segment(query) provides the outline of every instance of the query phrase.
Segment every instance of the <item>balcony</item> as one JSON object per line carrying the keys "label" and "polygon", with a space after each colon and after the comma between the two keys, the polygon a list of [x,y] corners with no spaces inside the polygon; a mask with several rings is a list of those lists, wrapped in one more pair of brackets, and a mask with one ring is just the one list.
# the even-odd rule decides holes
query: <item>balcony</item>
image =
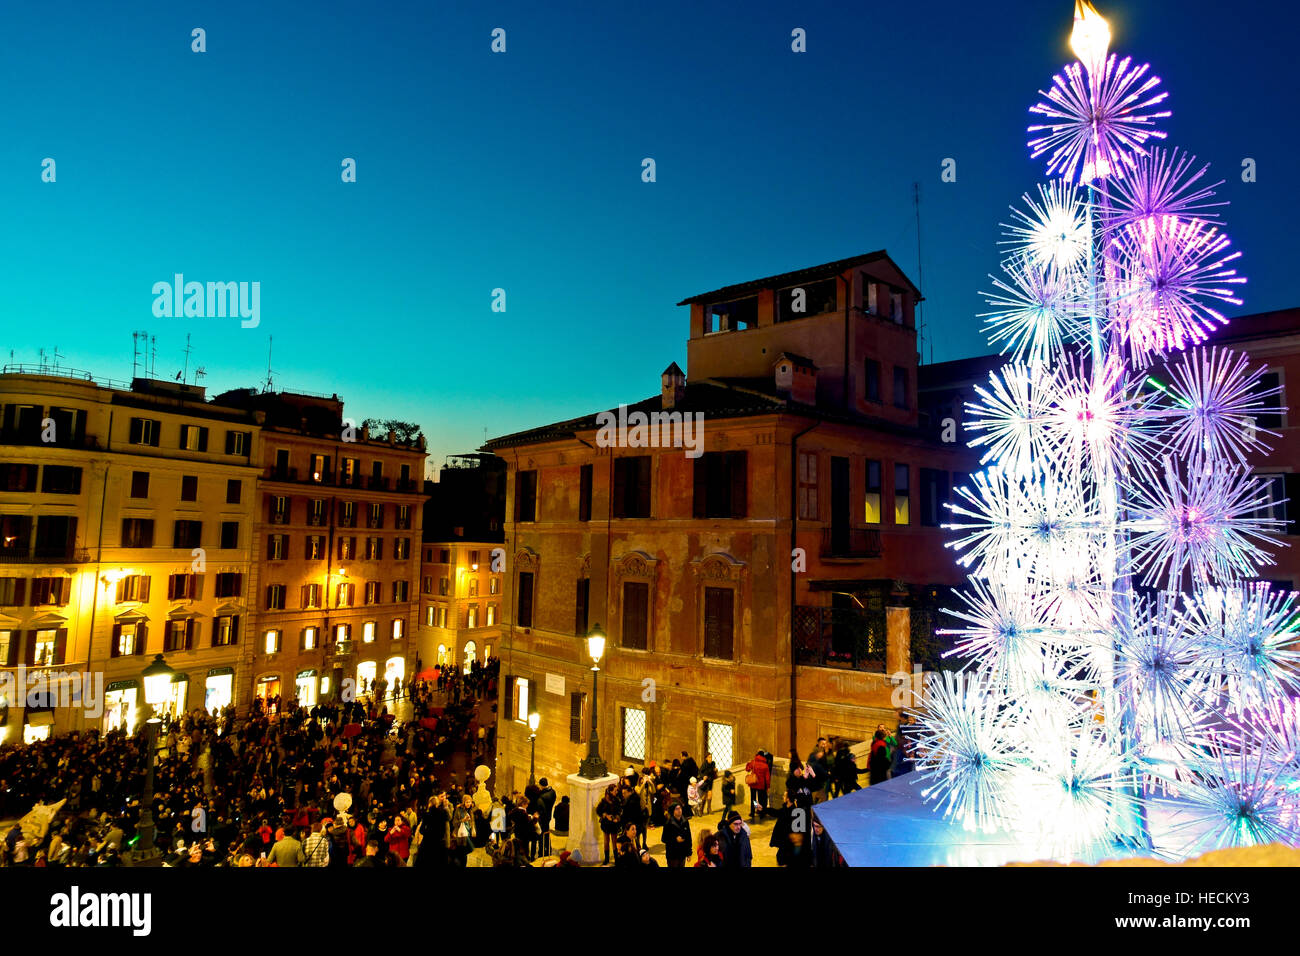
{"label": "balcony", "polygon": [[388,490],[390,486],[390,479],[386,477],[371,475],[367,481],[367,487],[372,490]]}
{"label": "balcony", "polygon": [[881,537],[879,530],[841,527],[829,527],[823,529],[820,557],[830,559],[846,559],[855,560],[879,558],[883,552]]}
{"label": "balcony", "polygon": [[883,610],[876,611],[842,608],[795,606],[792,633],[796,663],[807,666],[830,667],[884,674],[886,663],[886,618]]}
{"label": "balcony", "polygon": [[62,546],[39,546],[35,548],[12,548],[0,550],[0,564],[49,563],[87,563],[93,560],[88,549]]}
{"label": "balcony", "polygon": [[396,491],[409,493],[418,491],[417,482],[412,479],[403,480],[399,479],[396,483]]}
{"label": "balcony", "polygon": [[297,468],[291,467],[282,468],[273,466],[267,469],[266,474],[267,481],[294,482],[298,481],[298,472]]}
{"label": "balcony", "polygon": [[355,653],[355,648],[353,640],[336,641],[331,647],[330,658],[334,661],[345,661],[351,658]]}

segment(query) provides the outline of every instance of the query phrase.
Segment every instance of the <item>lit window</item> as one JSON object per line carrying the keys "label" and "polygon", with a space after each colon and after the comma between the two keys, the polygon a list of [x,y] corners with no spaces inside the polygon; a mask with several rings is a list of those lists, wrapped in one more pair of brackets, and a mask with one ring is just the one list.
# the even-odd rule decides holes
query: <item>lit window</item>
{"label": "lit window", "polygon": [[864,507],[864,521],[869,524],[879,524],[881,520],[881,463],[877,460],[866,460]]}
{"label": "lit window", "polygon": [[529,689],[530,683],[527,678],[517,677],[516,682],[517,710],[516,715],[516,719],[523,722],[527,722],[530,711]]}
{"label": "lit window", "polygon": [[895,464],[894,500],[895,524],[905,525],[910,523],[910,470],[907,464]]}
{"label": "lit window", "polygon": [[317,643],[317,628],[313,627],[306,627],[303,632],[303,639],[302,641],[304,650],[315,650]]}
{"label": "lit window", "polygon": [[392,639],[395,640],[402,638],[404,631],[404,619],[394,619],[392,622]]}
{"label": "lit window", "polygon": [[730,725],[709,722],[705,722],[705,740],[706,752],[712,755],[715,766],[724,768],[729,767],[733,764],[734,749],[734,727]]}
{"label": "lit window", "polygon": [[375,640],[375,621],[368,621],[363,623],[363,642],[370,643]]}
{"label": "lit window", "polygon": [[645,757],[647,726],[647,715],[645,710],[634,708],[622,708],[622,759],[632,761],[644,761]]}
{"label": "lit window", "polygon": [[276,630],[266,630],[264,637],[264,653],[268,655],[278,653],[280,646],[280,631]]}

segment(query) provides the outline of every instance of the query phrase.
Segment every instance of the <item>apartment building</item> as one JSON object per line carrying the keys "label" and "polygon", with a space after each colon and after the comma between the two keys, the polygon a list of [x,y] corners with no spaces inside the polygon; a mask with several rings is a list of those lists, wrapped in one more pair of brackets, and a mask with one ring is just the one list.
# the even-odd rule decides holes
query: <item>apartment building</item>
{"label": "apartment building", "polygon": [[[658,395],[609,411],[491,440],[484,446],[507,461],[505,544],[508,566],[501,653],[503,684],[497,774],[508,785],[520,785],[529,765],[528,711],[538,710],[537,773],[560,779],[579,766],[596,716],[603,755],[612,767],[710,751],[721,767],[744,763],[759,747],[779,754],[825,735],[865,740],[881,720],[894,720],[892,673],[908,670],[913,647],[928,643],[935,599],[961,577],[943,543],[943,504],[974,464],[971,453],[918,412],[915,306],[921,294],[883,251],[725,287],[678,303],[689,308],[688,373],[671,364],[660,378]],[[598,623],[610,638],[600,667],[599,714],[590,714],[592,672],[582,637]],[[702,421],[702,441],[692,450],[687,425]]]}
{"label": "apartment building", "polygon": [[141,701],[140,672],[161,652],[176,671],[170,712],[239,704],[243,679],[242,640],[248,624],[252,550],[251,508],[260,471],[258,415],[207,400],[202,387],[137,378],[128,384],[101,380],[74,370],[9,366],[0,379],[0,667],[50,679],[55,693],[84,673],[103,675],[103,713],[85,707],[24,706],[26,699],[0,701],[1,740],[30,739],[72,729],[132,727]]}
{"label": "apartment building", "polygon": [[423,503],[424,439],[401,442],[394,434],[374,435],[345,421],[341,399],[288,392],[267,393],[242,390],[221,395],[218,399],[262,415],[262,457],[254,491],[252,555],[255,569],[249,600],[256,606],[256,627],[250,646],[250,693],[264,699],[297,700],[305,707],[347,692],[368,693],[377,681],[407,680],[413,673]]}

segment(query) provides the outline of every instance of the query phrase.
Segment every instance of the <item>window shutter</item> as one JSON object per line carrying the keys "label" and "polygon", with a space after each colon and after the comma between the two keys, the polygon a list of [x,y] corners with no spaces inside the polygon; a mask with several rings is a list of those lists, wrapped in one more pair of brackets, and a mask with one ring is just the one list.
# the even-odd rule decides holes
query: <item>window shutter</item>
{"label": "window shutter", "polygon": [[640,517],[651,517],[651,493],[652,459],[649,455],[638,458],[637,510],[636,514]]}
{"label": "window shutter", "polygon": [[126,582],[126,578],[120,578],[117,583],[116,588],[116,599],[117,603],[122,603],[124,599]]}
{"label": "window shutter", "polygon": [[136,637],[134,653],[137,655],[143,655],[146,651],[148,628],[146,623],[142,621],[136,625]]}
{"label": "window shutter", "polygon": [[30,630],[26,632],[27,636],[25,644],[24,663],[29,668],[34,667],[36,644],[38,634],[38,630]]}
{"label": "window shutter", "polygon": [[67,634],[67,628],[61,628],[56,631],[56,635],[53,664],[57,665],[62,665],[65,661]]}
{"label": "window shutter", "polygon": [[185,630],[184,649],[189,650],[193,649],[196,633],[196,620],[188,617],[185,621]]}
{"label": "window shutter", "polygon": [[178,576],[174,574],[169,576],[168,581],[168,599],[169,601],[177,599],[177,590]]}
{"label": "window shutter", "polygon": [[65,606],[70,602],[71,582],[71,578],[59,578],[58,595],[58,600],[57,602],[59,606]]}
{"label": "window shutter", "polygon": [[213,630],[211,638],[211,646],[216,648],[219,634],[219,618],[215,616],[212,618]]}
{"label": "window shutter", "polygon": [[580,692],[570,692],[570,743],[582,743],[582,715],[584,694]]}
{"label": "window shutter", "polygon": [[611,512],[614,517],[625,517],[627,513],[626,501],[627,497],[627,481],[628,459],[616,459],[614,463],[614,485],[611,500]]}
{"label": "window shutter", "polygon": [[7,658],[5,662],[5,666],[10,667],[16,667],[19,653],[19,647],[22,637],[22,631],[16,631],[11,634],[11,639],[8,648]]}
{"label": "window shutter", "polygon": [[585,578],[577,580],[576,589],[575,635],[581,637],[585,636],[587,630],[588,614],[589,578]]}
{"label": "window shutter", "polygon": [[201,452],[207,452],[208,434],[208,427],[198,427],[199,436],[198,449]]}
{"label": "window shutter", "polygon": [[[23,606],[26,598],[27,582],[26,578],[16,580],[14,602],[14,606]],[[12,646],[16,649],[16,644]]]}
{"label": "window shutter", "polygon": [[242,573],[237,573],[233,575],[233,596],[238,598],[242,596]]}
{"label": "window shutter", "polygon": [[231,624],[231,645],[238,644],[240,620],[240,615],[236,615],[232,617]]}
{"label": "window shutter", "polygon": [[731,516],[738,518],[747,517],[747,452],[743,451],[728,452],[728,467],[730,479]]}
{"label": "window shutter", "polygon": [[[132,445],[141,443],[143,432],[143,419],[132,418],[130,422],[129,441]],[[6,411],[11,413],[13,406],[10,406]]]}
{"label": "window shutter", "polygon": [[514,719],[517,715],[518,711],[517,702],[517,685],[514,675],[507,675],[506,680],[510,695],[509,713],[504,716],[508,719]]}
{"label": "window shutter", "polygon": [[141,582],[139,600],[142,602],[148,602],[150,593],[151,576],[144,576]]}
{"label": "window shutter", "polygon": [[536,681],[529,678],[528,685],[528,692],[529,708],[530,712],[538,710],[537,704],[536,687]]}
{"label": "window shutter", "polygon": [[121,623],[115,623],[112,629],[110,651],[110,657],[119,657],[120,651]]}
{"label": "window shutter", "polygon": [[693,517],[698,518],[705,518],[707,514],[708,468],[709,455],[702,455],[694,459],[693,466]]}

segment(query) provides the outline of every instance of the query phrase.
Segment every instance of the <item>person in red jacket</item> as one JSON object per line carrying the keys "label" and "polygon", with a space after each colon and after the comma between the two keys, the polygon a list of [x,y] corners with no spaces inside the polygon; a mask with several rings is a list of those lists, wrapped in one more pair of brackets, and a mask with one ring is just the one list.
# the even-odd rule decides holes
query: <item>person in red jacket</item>
{"label": "person in red jacket", "polygon": [[399,814],[393,818],[392,824],[385,838],[389,848],[402,861],[402,865],[406,865],[409,854],[411,835],[410,827]]}
{"label": "person in red jacket", "polygon": [[771,768],[762,752],[760,750],[746,765],[746,783],[750,790],[750,822],[754,821],[756,812],[760,818],[767,813],[767,792],[770,784]]}

